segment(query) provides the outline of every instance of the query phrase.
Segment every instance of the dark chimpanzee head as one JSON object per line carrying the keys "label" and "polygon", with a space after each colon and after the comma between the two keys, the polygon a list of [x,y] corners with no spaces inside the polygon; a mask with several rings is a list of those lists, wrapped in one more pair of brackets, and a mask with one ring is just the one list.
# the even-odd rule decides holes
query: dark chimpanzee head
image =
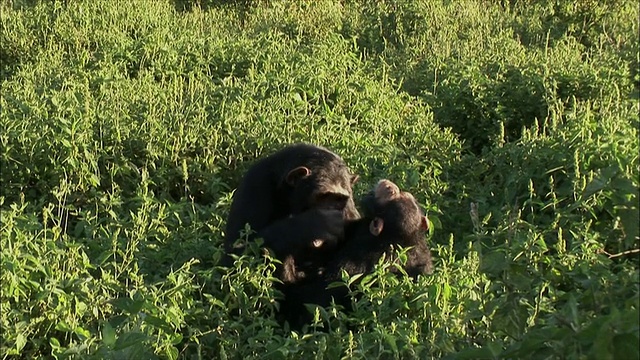
{"label": "dark chimpanzee head", "polygon": [[[372,219],[369,228],[372,235],[377,236],[383,236],[386,234],[391,234],[399,239],[416,239],[415,233],[425,233],[428,229],[430,223],[415,199],[410,193],[400,191],[397,185],[389,180],[384,179],[379,181],[373,191],[363,199],[363,206],[366,217]],[[414,244],[400,244],[403,245],[416,245]]]}
{"label": "dark chimpanzee head", "polygon": [[299,213],[312,208],[343,210],[345,219],[356,219],[360,217],[353,201],[352,185],[358,180],[357,175],[352,175],[342,158],[328,151],[319,153],[312,159],[308,159],[306,165],[296,167],[288,172],[285,181],[293,190],[290,196],[289,201],[292,213]]}

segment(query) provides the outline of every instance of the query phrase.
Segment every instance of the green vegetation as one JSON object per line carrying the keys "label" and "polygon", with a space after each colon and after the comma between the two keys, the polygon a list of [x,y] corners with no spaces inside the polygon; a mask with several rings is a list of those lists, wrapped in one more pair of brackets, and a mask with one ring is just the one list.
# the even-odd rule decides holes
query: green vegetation
{"label": "green vegetation", "polygon": [[[67,357],[124,359],[386,358],[639,358],[639,193],[638,94],[640,84],[638,5],[634,0],[450,1],[169,1],[57,1],[11,0],[1,2],[0,65],[1,260],[1,358]],[[299,334],[280,326],[274,316],[279,294],[272,288],[273,263],[255,248],[230,271],[218,267],[225,221],[233,189],[253,160],[298,140],[324,145],[341,154],[361,179],[354,191],[359,195],[384,176],[412,192],[428,211],[435,229],[428,239],[435,259],[436,272],[415,282],[390,276],[383,266],[352,290],[361,294],[354,312],[318,311],[318,323]]]}

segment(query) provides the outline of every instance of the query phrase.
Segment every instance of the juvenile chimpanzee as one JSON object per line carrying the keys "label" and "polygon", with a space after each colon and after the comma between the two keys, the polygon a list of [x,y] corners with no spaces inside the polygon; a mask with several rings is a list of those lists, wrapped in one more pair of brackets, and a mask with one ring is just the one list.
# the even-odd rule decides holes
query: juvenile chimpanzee
{"label": "juvenile chimpanzee", "polygon": [[328,306],[333,298],[336,303],[347,306],[347,288],[343,286],[327,289],[328,284],[340,280],[343,269],[351,276],[361,273],[370,273],[383,255],[385,255],[385,261],[396,261],[394,246],[411,247],[407,253],[407,261],[403,269],[414,278],[418,275],[432,273],[432,263],[431,256],[425,237],[428,227],[428,220],[413,196],[407,192],[401,192],[397,185],[388,180],[381,180],[369,195],[362,200],[364,218],[346,223],[345,240],[336,251],[324,270],[324,274],[318,279],[298,285],[287,286],[283,291],[285,299],[281,305],[282,313],[292,326],[299,327],[311,318],[303,304],[307,303]]}
{"label": "juvenile chimpanzee", "polygon": [[[325,148],[308,144],[294,144],[286,147],[269,156],[258,161],[247,172],[235,193],[228,218],[225,235],[225,249],[228,254],[240,254],[245,245],[239,239],[247,223],[256,234],[249,236],[249,242],[257,237],[264,238],[264,245],[274,251],[274,256],[285,263],[279,274],[284,283],[291,283],[304,276],[303,265],[313,269],[315,261],[322,262],[325,254],[336,246],[339,239],[343,236],[344,220],[356,219],[360,216],[353,202],[352,186],[358,176],[352,175],[344,161],[339,156]],[[228,256],[223,263],[228,266],[231,262]]]}

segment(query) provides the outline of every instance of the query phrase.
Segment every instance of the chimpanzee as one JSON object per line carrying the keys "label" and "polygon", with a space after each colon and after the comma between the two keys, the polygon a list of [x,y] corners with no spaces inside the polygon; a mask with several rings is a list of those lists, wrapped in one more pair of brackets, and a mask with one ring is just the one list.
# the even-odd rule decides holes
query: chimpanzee
{"label": "chimpanzee", "polygon": [[340,280],[343,269],[351,276],[361,273],[370,273],[384,253],[386,262],[396,261],[394,246],[411,247],[407,253],[407,261],[404,268],[408,275],[415,277],[420,274],[432,273],[432,263],[431,256],[425,237],[428,227],[428,220],[413,196],[407,192],[401,192],[397,185],[387,179],[379,181],[371,193],[362,200],[362,209],[365,216],[361,219],[347,222],[345,232],[345,240],[333,254],[333,259],[326,264],[323,275],[318,279],[295,285],[287,286],[283,291],[285,298],[281,306],[281,312],[293,327],[299,327],[311,317],[304,306],[305,302],[327,307],[333,298],[335,302],[347,307],[347,288],[343,286],[327,289],[328,284]]}
{"label": "chimpanzee", "polygon": [[[257,237],[263,238],[265,247],[272,249],[276,258],[283,262],[280,277],[285,283],[291,283],[304,276],[303,264],[312,269],[316,261],[322,262],[325,254],[336,246],[343,234],[345,220],[356,219],[360,217],[353,201],[352,186],[357,179],[357,175],[352,175],[342,158],[324,147],[308,144],[294,144],[286,147],[256,162],[247,172],[235,193],[228,218],[225,235],[225,249],[227,254],[243,252],[244,244],[239,239],[247,223],[256,234],[249,235],[248,240],[252,241]],[[229,266],[232,260],[227,256],[223,264]]]}

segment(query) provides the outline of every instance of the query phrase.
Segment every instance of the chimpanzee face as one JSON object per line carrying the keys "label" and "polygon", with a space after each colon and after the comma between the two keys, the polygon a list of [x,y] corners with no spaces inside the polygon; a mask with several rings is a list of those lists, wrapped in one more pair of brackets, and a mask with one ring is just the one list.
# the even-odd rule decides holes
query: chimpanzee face
{"label": "chimpanzee face", "polygon": [[428,220],[412,194],[400,190],[398,186],[389,180],[384,179],[379,181],[371,193],[363,199],[363,207],[365,212],[365,216],[373,219],[370,226],[370,230],[372,234],[378,236],[385,229],[394,234],[399,234],[412,233],[419,230],[428,230]]}
{"label": "chimpanzee face", "polygon": [[341,210],[345,212],[345,218],[350,219],[360,218],[353,202],[352,191],[352,186],[357,180],[357,176],[351,174],[346,166],[343,162],[334,162],[320,166],[314,169],[309,167],[298,167],[289,172],[287,178],[287,182],[292,188],[292,192],[289,200],[292,213],[299,213],[312,208],[316,208],[337,210]]}

